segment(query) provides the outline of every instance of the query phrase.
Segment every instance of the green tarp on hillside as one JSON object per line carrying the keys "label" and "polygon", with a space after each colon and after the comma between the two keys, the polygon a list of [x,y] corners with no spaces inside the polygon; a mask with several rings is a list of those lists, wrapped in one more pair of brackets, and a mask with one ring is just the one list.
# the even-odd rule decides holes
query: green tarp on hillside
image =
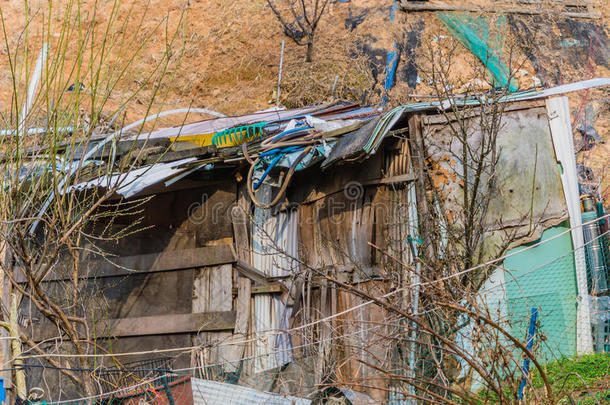
{"label": "green tarp on hillside", "polygon": [[[495,85],[500,87],[507,88],[512,92],[516,91],[517,87],[511,79],[509,84],[510,73],[509,69],[500,58],[503,51],[504,43],[504,34],[506,30],[506,17],[502,15],[495,17],[477,16],[466,13],[441,13],[436,15],[447,27],[453,37],[459,41],[483,63],[492,76]],[[495,24],[495,28],[490,29],[491,24]]]}

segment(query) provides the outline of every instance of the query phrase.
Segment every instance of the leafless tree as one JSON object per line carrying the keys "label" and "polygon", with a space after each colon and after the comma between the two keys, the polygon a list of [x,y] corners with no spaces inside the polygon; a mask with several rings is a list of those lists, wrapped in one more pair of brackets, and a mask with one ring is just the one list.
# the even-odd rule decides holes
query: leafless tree
{"label": "leafless tree", "polygon": [[[331,0],[266,0],[269,6],[283,28],[284,34],[294,41],[298,45],[307,47],[305,62],[312,62],[314,41],[316,35],[316,31],[330,1]],[[285,11],[289,9],[289,13]],[[293,19],[292,23],[289,19]]]}
{"label": "leafless tree", "polygon": [[[165,19],[154,30],[143,30],[143,18],[134,24],[121,0],[104,4],[107,20],[102,24],[94,18],[102,5],[96,2],[92,10],[79,1],[68,2],[56,11],[51,3],[28,15],[23,34],[3,30],[2,40],[7,50],[10,69],[11,101],[2,113],[4,135],[0,141],[2,181],[0,197],[0,243],[3,296],[2,307],[3,327],[9,329],[12,340],[12,350],[3,350],[3,362],[14,366],[14,384],[8,387],[18,398],[27,399],[21,351],[40,360],[45,367],[54,368],[72,383],[78,393],[96,394],[95,373],[89,372],[96,364],[85,354],[108,350],[103,343],[105,331],[98,328],[107,317],[107,306],[102,298],[100,289],[83,278],[85,271],[81,266],[83,258],[110,259],[101,246],[138,230],[142,199],[127,202],[113,198],[118,188],[128,184],[123,175],[131,170],[142,151],[132,147],[123,159],[114,159],[112,153],[105,158],[101,152],[117,142],[125,134],[113,128],[122,125],[119,112],[142,92],[149,92],[148,111],[162,98],[170,67],[179,61],[181,43],[180,28],[165,26],[169,22]],[[142,74],[145,78],[134,90],[129,72],[136,56],[144,51],[151,38],[167,33],[163,54]],[[101,185],[107,188],[81,189],[77,184],[105,176],[114,180]],[[34,95],[27,86],[37,59],[40,88]],[[115,219],[125,215],[133,217],[133,224],[125,227],[113,226]],[[33,39],[27,32],[39,23],[43,24],[42,37]],[[114,90],[127,82],[133,90],[118,97]],[[79,356],[76,360],[65,362],[54,355],[67,353]],[[45,49],[38,59],[28,51],[41,46]],[[109,128],[104,118],[114,115],[120,118]],[[6,27],[7,17],[0,9],[0,23]],[[55,384],[54,389],[64,390],[67,384]],[[62,18],[51,18],[52,12],[59,12]],[[41,332],[36,339],[31,332]]]}
{"label": "leafless tree", "polygon": [[[436,118],[443,120],[444,134],[422,132],[422,123],[413,116],[406,139],[411,159],[410,170],[418,179],[406,187],[416,195],[419,235],[400,234],[397,241],[388,240],[380,247],[370,244],[385,265],[378,278],[366,282],[353,280],[362,267],[337,241],[341,227],[327,235],[322,228],[316,228],[316,241],[301,241],[317,255],[318,250],[331,249],[334,261],[349,262],[350,274],[340,273],[335,262],[323,269],[301,257],[291,257],[300,262],[300,272],[293,278],[307,293],[301,299],[301,307],[295,318],[295,325],[308,325],[292,335],[299,347],[294,356],[309,365],[318,387],[349,386],[377,393],[379,397],[417,400],[426,403],[516,403],[523,358],[529,359],[542,381],[542,390],[531,390],[529,398],[547,403],[555,403],[557,397],[553,381],[549,380],[541,363],[538,345],[527,349],[523,336],[515,335],[511,319],[489,304],[481,288],[484,282],[498,266],[498,260],[513,246],[535,238],[540,214],[532,208],[516,219],[517,226],[504,226],[499,218],[490,218],[490,206],[502,188],[498,165],[503,152],[498,145],[498,138],[502,132],[508,104],[500,102],[508,89],[470,89],[467,94],[456,95],[452,91],[451,48],[449,53],[429,53],[431,70],[424,70],[438,99],[444,103]],[[327,314],[311,303],[318,299],[323,303],[339,294],[353,298],[352,304],[363,305],[356,315],[323,320]],[[411,252],[401,256],[388,247],[394,242],[404,245],[408,236],[412,243]],[[393,219],[397,225],[414,221],[413,214],[398,208]],[[532,189],[524,192],[532,204],[545,199],[535,194],[535,169]],[[474,76],[483,81],[487,73],[475,70]],[[397,208],[406,203],[398,198],[393,203]],[[484,246],[493,236],[493,246]],[[358,317],[364,312],[369,314],[364,320]],[[286,254],[278,246],[276,254]],[[333,218],[334,226],[342,223]],[[405,195],[400,189],[395,196]],[[545,340],[542,333],[536,339]]]}

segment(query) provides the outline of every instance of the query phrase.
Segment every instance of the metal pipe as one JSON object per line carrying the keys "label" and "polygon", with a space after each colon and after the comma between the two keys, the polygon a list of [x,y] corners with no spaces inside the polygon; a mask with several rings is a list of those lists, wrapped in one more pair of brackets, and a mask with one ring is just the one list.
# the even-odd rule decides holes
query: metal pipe
{"label": "metal pipe", "polygon": [[593,295],[598,295],[608,291],[608,285],[606,277],[606,265],[604,255],[603,239],[600,230],[598,221],[593,221],[598,217],[595,211],[582,212],[583,230],[582,228],[585,246],[585,256],[587,268],[587,275],[589,292]]}
{"label": "metal pipe", "polygon": [[[536,328],[536,323],[538,315],[538,308],[531,308],[531,313],[529,323],[526,345],[527,350],[530,351],[532,350]],[[524,391],[529,373],[530,360],[527,356],[524,360],[522,368],[522,377],[518,393],[518,401],[521,403],[523,396]]]}

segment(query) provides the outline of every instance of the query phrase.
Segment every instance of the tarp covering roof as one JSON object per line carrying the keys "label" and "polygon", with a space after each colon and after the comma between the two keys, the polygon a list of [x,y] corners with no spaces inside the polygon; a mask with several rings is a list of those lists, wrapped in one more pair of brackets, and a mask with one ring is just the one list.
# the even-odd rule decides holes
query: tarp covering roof
{"label": "tarp covering roof", "polygon": [[[295,167],[291,170],[300,170],[323,160],[321,167],[325,169],[342,161],[359,159],[375,153],[383,140],[398,123],[405,124],[404,119],[409,113],[430,110],[445,110],[457,107],[479,105],[480,98],[468,97],[403,105],[383,113],[377,108],[339,102],[289,110],[275,108],[237,117],[218,118],[141,134],[137,137],[138,143],[145,139],[175,139],[178,146],[181,142],[180,137],[215,133],[236,127],[234,140],[242,136],[237,145],[247,141],[245,145],[220,149],[204,150],[184,141],[180,150],[191,148],[191,157],[180,155],[170,160],[163,154],[158,162],[139,167],[134,167],[126,174],[110,174],[72,186],[71,189],[85,189],[95,187],[110,187],[121,183],[117,193],[128,198],[159,182],[182,177],[207,165],[225,164],[238,165],[247,162],[254,166],[252,177],[256,182],[254,188],[261,184],[274,167]],[[537,99],[589,88],[610,85],[610,78],[598,78],[560,86],[540,91],[528,91],[509,94],[501,98],[501,103]],[[258,132],[248,133],[244,139],[241,127],[255,125]],[[130,135],[121,139],[120,142],[136,142],[136,136]]]}

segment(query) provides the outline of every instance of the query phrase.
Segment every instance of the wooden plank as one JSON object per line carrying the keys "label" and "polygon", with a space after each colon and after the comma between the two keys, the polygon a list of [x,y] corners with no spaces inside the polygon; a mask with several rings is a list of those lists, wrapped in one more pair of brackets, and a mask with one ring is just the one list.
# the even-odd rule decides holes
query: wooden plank
{"label": "wooden plank", "polygon": [[236,304],[236,319],[234,333],[239,334],[247,335],[250,315],[250,301],[252,288],[252,284],[251,280],[245,277],[238,277],[237,299]]}
{"label": "wooden plank", "polygon": [[230,264],[220,265],[217,269],[204,269],[210,273],[210,291],[209,289],[210,304],[209,311],[231,311],[233,303],[232,292],[232,267]]}
{"label": "wooden plank", "polygon": [[247,223],[248,219],[246,213],[241,206],[238,205],[233,207],[231,212],[233,229],[237,255],[238,259],[248,264],[250,263],[250,248]]}
{"label": "wooden plank", "polygon": [[[570,7],[583,7],[594,6],[593,2],[582,0],[553,0],[552,4],[556,5],[560,5]],[[538,5],[542,4],[542,0],[517,0],[518,3]]]}
{"label": "wooden plank", "polygon": [[[174,314],[140,317],[113,319],[98,322],[95,326],[99,338],[114,337],[142,336],[172,334],[189,333],[201,331],[219,331],[232,330],[235,325],[236,315],[234,311],[219,311],[213,312],[182,314]],[[53,326],[37,328],[31,338],[38,342],[58,336],[57,328]]]}
{"label": "wooden plank", "polygon": [[[250,294],[269,294],[284,293],[288,292],[288,288],[286,287],[284,283],[278,282],[271,282],[266,285],[261,285],[251,286],[250,291],[249,289]],[[239,287],[233,289],[233,295],[237,295],[239,301],[239,294],[240,292]],[[241,280],[246,277],[240,277]],[[246,280],[250,281],[249,279]]]}
{"label": "wooden plank", "polygon": [[[425,124],[443,124],[448,122],[448,119],[454,121],[460,119],[464,119],[478,117],[481,113],[481,108],[476,106],[470,106],[463,109],[458,117],[454,112],[448,110],[445,114],[441,113],[434,115],[422,115],[421,121]],[[514,102],[511,102],[503,106],[503,113],[525,110],[530,110],[536,108],[545,108],[545,99],[538,99],[536,100],[530,100]]]}
{"label": "wooden plank", "polygon": [[556,15],[568,17],[579,18],[599,19],[602,15],[586,12],[575,12],[551,10],[546,10],[530,8],[514,8],[498,6],[459,5],[445,4],[422,2],[415,2],[403,0],[400,2],[403,10],[414,12],[421,11],[472,11],[489,12],[534,15]]}
{"label": "wooden plank", "polygon": [[[80,268],[84,271],[80,279],[119,276],[123,276],[138,273],[147,273],[169,271],[231,263],[235,262],[232,243],[220,245],[170,251],[152,254],[146,254],[113,258],[107,260],[99,259],[81,262]],[[49,274],[44,281],[65,280],[69,279],[66,275]],[[16,272],[16,278],[18,282],[25,282],[25,278],[21,272]]]}
{"label": "wooden plank", "polygon": [[212,156],[216,153],[217,147],[212,145],[213,146],[206,146],[200,147],[177,151],[169,151],[165,153],[161,153],[153,155],[151,155],[145,160],[145,164],[151,164],[156,163],[169,162],[192,157],[201,157]]}
{"label": "wooden plank", "polygon": [[288,291],[287,287],[283,283],[279,282],[269,283],[270,284],[257,286],[252,287],[252,294],[259,294],[280,293],[284,293]]}
{"label": "wooden plank", "polygon": [[[416,180],[417,178],[414,174],[410,173],[401,175],[389,177],[384,177],[360,181],[359,185],[363,187],[385,185],[389,185],[408,182]],[[313,196],[308,198],[301,202],[301,204],[310,204],[339,193],[345,193],[347,186],[352,182],[346,182],[346,183],[328,192],[318,192]],[[286,202],[278,205],[280,211],[285,209],[294,203],[290,202]]]}
{"label": "wooden plank", "polygon": [[[196,283],[194,287],[193,308],[194,312],[203,308],[207,311],[230,311],[233,305],[232,288],[232,278],[233,266],[229,264],[225,264],[220,266],[200,269],[199,277],[196,278]],[[218,343],[231,341],[235,323],[230,331],[197,331],[197,334],[193,336],[194,343],[198,345],[202,344],[207,346],[208,361],[212,363],[222,363],[234,361],[239,359],[243,351],[238,348],[231,345],[225,345],[219,346]],[[229,363],[222,367],[227,371],[237,371],[237,363]]]}
{"label": "wooden plank", "polygon": [[246,263],[241,260],[237,260],[235,263],[235,267],[241,275],[247,277],[252,280],[260,284],[267,285],[269,282],[267,278],[264,273]]}
{"label": "wooden plank", "polygon": [[393,184],[404,183],[416,180],[417,176],[413,173],[407,173],[409,174],[404,174],[385,178],[381,179],[380,183],[383,184],[388,185]]}
{"label": "wooden plank", "polygon": [[134,318],[125,318],[117,320],[112,320],[108,322],[112,336],[135,336],[156,335],[174,333],[182,333],[202,331],[211,331],[230,330],[234,328],[236,314],[232,311],[219,311],[215,312],[182,314],[176,314],[146,317]]}

